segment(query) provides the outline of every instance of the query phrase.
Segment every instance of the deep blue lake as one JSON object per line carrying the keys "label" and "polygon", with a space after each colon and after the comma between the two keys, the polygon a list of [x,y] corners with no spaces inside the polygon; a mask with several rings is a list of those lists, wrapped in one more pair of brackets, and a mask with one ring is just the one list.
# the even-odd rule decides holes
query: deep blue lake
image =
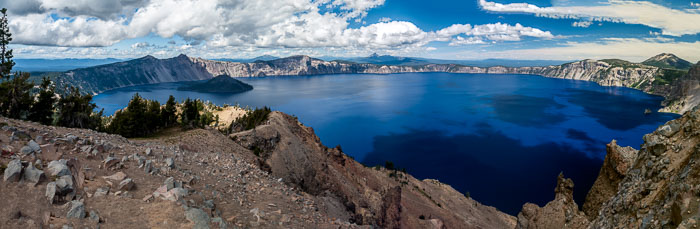
{"label": "deep blue lake", "polygon": [[616,138],[619,145],[639,148],[643,135],[653,131],[661,124],[679,116],[673,114],[661,113],[644,114],[644,109],[657,110],[662,99],[633,89],[614,87],[603,87],[591,82],[547,78],[529,75],[459,74],[445,73],[409,73],[402,74],[377,75],[371,74],[242,78],[239,79],[254,86],[254,90],[239,94],[210,94],[175,90],[184,83],[166,83],[125,88],[109,91],[95,96],[94,100],[108,115],[127,105],[134,92],[164,103],[171,94],[181,101],[188,97],[211,101],[217,104],[239,104],[252,107],[270,106],[274,109],[298,116],[301,122],[314,128],[324,144],[332,147],[340,144],[345,152],[364,164],[371,166],[390,161],[420,179],[433,178],[449,184],[461,192],[468,192],[476,200],[514,215],[518,213],[525,201],[541,205],[553,199],[557,175],[561,172],[575,181],[575,200],[580,206],[597,175],[605,155],[605,144]]}

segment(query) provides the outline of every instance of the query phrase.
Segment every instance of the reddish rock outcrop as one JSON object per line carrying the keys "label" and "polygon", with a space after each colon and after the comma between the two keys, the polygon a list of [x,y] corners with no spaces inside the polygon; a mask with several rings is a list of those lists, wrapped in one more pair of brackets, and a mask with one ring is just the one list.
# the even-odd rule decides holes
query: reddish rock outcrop
{"label": "reddish rock outcrop", "polygon": [[522,212],[518,214],[517,224],[516,228],[521,229],[563,229],[567,228],[572,229],[586,228],[589,222],[584,213],[578,210],[578,206],[573,199],[573,192],[574,184],[571,179],[564,178],[563,174],[559,174],[555,191],[555,199],[544,206],[540,207],[535,204],[527,203],[523,206]]}

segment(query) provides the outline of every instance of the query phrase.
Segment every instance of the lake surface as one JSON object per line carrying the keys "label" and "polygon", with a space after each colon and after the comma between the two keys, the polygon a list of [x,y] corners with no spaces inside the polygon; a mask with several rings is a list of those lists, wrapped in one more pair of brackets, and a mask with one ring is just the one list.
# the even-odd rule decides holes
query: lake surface
{"label": "lake surface", "polygon": [[614,87],[603,87],[591,82],[547,78],[529,75],[463,74],[441,73],[408,73],[404,74],[376,75],[372,74],[241,78],[241,80],[254,86],[254,90],[239,94],[210,94],[175,90],[186,83],[166,83],[117,89],[95,96],[94,101],[109,114],[127,105],[129,100],[136,92],[149,99],[156,99],[163,104],[171,94],[181,101],[188,97],[211,101],[217,104],[239,104],[252,107],[270,106],[274,109],[298,116],[301,122],[314,128],[324,144],[331,147],[341,145],[344,152],[370,167],[389,161],[420,179],[433,178],[449,184],[485,204],[514,215],[518,213],[525,201],[543,205],[553,199],[557,175],[562,171],[575,182],[575,200],[580,206],[597,175],[605,155],[605,144],[616,138],[619,145],[639,148],[643,135],[653,131],[661,124],[679,116],[672,114],[660,113],[644,114],[645,109],[658,110],[662,99],[633,89]]}

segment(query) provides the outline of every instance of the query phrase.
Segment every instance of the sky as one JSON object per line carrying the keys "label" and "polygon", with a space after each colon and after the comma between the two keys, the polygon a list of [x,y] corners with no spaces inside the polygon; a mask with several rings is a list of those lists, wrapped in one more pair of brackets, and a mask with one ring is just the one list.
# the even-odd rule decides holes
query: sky
{"label": "sky", "polygon": [[700,62],[700,1],[660,0],[550,0],[273,0],[11,0],[0,0],[0,6],[8,8],[10,29],[14,39],[11,45],[17,58],[135,58],[147,55],[164,58],[185,54],[189,56],[213,59],[222,58],[250,58],[263,55],[283,56],[298,55],[345,57],[366,56],[372,54],[467,60],[494,58],[532,60],[572,60],[616,58],[639,62],[660,53],[672,53],[692,62]]}

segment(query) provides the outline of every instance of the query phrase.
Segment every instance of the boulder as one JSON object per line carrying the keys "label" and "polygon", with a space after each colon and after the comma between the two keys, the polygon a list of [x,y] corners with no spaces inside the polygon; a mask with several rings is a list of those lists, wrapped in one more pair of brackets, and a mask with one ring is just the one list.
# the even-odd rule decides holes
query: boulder
{"label": "boulder", "polygon": [[90,210],[89,213],[89,217],[90,221],[95,222],[93,223],[98,223],[100,222],[100,218],[98,214],[95,210]]}
{"label": "boulder", "polygon": [[147,160],[146,162],[145,160],[144,166],[143,164],[144,170],[146,173],[150,173],[153,169],[152,162],[151,160]]}
{"label": "boulder", "polygon": [[39,153],[41,152],[41,148],[39,144],[33,140],[30,140],[28,144],[26,145],[33,151],[31,152]]}
{"label": "boulder", "polygon": [[73,201],[71,201],[71,205],[70,209],[67,213],[67,218],[72,218],[81,219],[85,218],[86,214],[85,212],[85,208],[84,203],[76,200]]}
{"label": "boulder", "polygon": [[10,181],[11,182],[15,181],[19,181],[22,171],[22,165],[20,159],[15,159],[17,160],[10,161],[7,166],[7,167],[4,171],[4,181],[6,182]]}
{"label": "boulder", "polygon": [[55,201],[55,197],[57,190],[57,186],[55,182],[51,182],[47,184],[46,192],[45,195],[51,204]]}
{"label": "boulder", "polygon": [[32,163],[28,163],[30,164],[24,169],[23,178],[24,181],[29,183],[35,185],[42,181],[45,177],[44,172],[34,167]]}
{"label": "boulder", "polygon": [[174,164],[174,159],[172,158],[167,158],[165,161],[166,166],[169,168],[173,168],[175,167]]}
{"label": "boulder", "polygon": [[175,202],[176,201],[180,200],[188,195],[188,191],[186,189],[180,188],[173,188],[161,196],[164,199]]}
{"label": "boulder", "polygon": [[97,188],[97,189],[94,194],[95,197],[104,196],[105,196],[109,193],[110,189],[110,187],[106,186],[108,187],[103,187]]}
{"label": "boulder", "polygon": [[106,179],[120,182],[120,181],[124,180],[127,176],[126,174],[121,171],[109,176],[105,176],[102,178]]}
{"label": "boulder", "polygon": [[132,179],[128,178],[123,180],[119,183],[118,190],[124,191],[128,191],[132,189],[135,185]]}
{"label": "boulder", "polygon": [[69,168],[67,165],[67,161],[63,159],[56,161],[51,161],[48,165],[47,167],[48,171],[48,175],[53,176],[51,177],[70,175],[71,173]]}
{"label": "boulder", "polygon": [[194,228],[200,229],[203,228],[209,228],[210,216],[203,211],[203,210],[196,208],[189,208],[185,213],[185,215],[187,219],[188,220],[194,224]]}
{"label": "boulder", "polygon": [[33,151],[31,148],[32,147],[27,146],[23,146],[20,150],[20,153],[23,155],[28,155],[34,152]]}
{"label": "boulder", "polygon": [[164,184],[167,188],[167,190],[165,191],[173,189],[175,186],[175,181],[173,177],[169,177],[165,180]]}
{"label": "boulder", "polygon": [[64,175],[66,176],[62,176],[57,179],[56,178],[55,185],[56,183],[58,193],[64,194],[72,192],[74,189],[72,176],[68,175]]}
{"label": "boulder", "polygon": [[119,161],[117,158],[113,157],[108,157],[103,161],[104,167],[105,168],[110,168],[120,162]]}
{"label": "boulder", "polygon": [[146,156],[151,156],[152,154],[152,149],[151,148],[147,148],[145,151]]}

